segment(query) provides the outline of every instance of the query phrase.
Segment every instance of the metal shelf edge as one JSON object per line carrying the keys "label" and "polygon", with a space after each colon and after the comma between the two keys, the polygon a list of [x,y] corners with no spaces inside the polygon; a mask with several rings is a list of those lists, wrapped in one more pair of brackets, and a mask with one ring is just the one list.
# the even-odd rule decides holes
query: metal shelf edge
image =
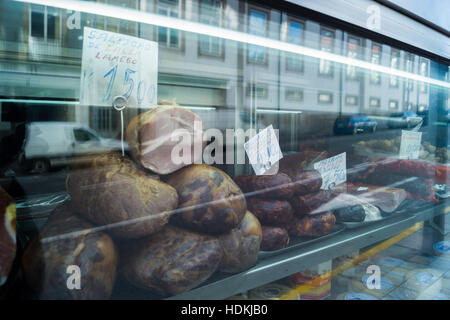
{"label": "metal shelf edge", "polygon": [[224,299],[231,296],[280,279],[306,268],[351,252],[389,238],[414,225],[419,222],[428,220],[444,212],[446,202],[406,216],[393,217],[381,225],[372,225],[359,229],[347,229],[333,237],[305,248],[301,248],[262,260],[254,267],[244,272],[223,277],[216,280],[212,280],[208,283],[184,293],[167,298],[170,300],[211,300]]}

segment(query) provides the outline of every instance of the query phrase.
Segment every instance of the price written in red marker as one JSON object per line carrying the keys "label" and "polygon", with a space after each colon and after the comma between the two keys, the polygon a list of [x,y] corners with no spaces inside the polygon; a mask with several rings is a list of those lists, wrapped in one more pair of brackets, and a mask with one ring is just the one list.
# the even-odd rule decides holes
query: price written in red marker
{"label": "price written in red marker", "polygon": [[399,153],[399,158],[404,159],[418,159],[420,151],[421,141],[422,132],[418,132],[405,130],[402,130],[401,143]]}

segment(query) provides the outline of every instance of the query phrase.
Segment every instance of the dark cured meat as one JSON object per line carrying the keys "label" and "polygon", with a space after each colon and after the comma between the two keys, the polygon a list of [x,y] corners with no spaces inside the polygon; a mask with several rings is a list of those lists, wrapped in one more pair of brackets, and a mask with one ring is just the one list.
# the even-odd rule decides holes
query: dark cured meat
{"label": "dark cured meat", "polygon": [[[112,240],[107,234],[97,231],[90,231],[93,226],[72,213],[70,203],[66,203],[56,209],[38,235],[29,244],[22,257],[22,267],[26,281],[37,294],[39,299],[72,299],[76,300],[99,299],[109,299],[115,282],[118,258],[118,252]],[[68,266],[77,265],[80,269],[80,281],[81,289],[68,289],[67,284],[71,274],[67,272]]]}
{"label": "dark cured meat", "polygon": [[234,179],[244,193],[251,193],[245,195],[248,197],[258,197],[274,199],[289,199],[294,194],[295,188],[289,176],[283,173],[279,173],[274,175],[264,175],[240,176]]}
{"label": "dark cured meat", "polygon": [[285,248],[289,243],[289,235],[287,230],[283,228],[279,227],[262,226],[262,234],[261,251],[270,251],[279,250]]}
{"label": "dark cured meat", "polygon": [[295,195],[303,195],[315,192],[319,190],[322,184],[322,178],[319,172],[315,170],[306,171],[302,171],[297,169],[285,169],[285,173],[289,176],[294,184]]}
{"label": "dark cured meat", "polygon": [[313,163],[324,159],[328,157],[327,152],[309,151],[304,152],[300,152],[292,154],[284,155],[282,159],[279,162],[279,168],[282,173],[286,170],[290,170],[294,169],[302,171],[307,170]]}
{"label": "dark cured meat", "polygon": [[247,202],[248,210],[252,212],[258,219],[263,224],[279,226],[289,222],[294,218],[292,205],[288,201],[284,200],[274,200],[252,199],[248,199]]}
{"label": "dark cured meat", "polygon": [[133,242],[121,252],[121,258],[125,278],[133,284],[145,287],[154,292],[163,296],[175,295],[191,289],[209,278],[217,269],[221,260],[221,251],[220,244],[217,238],[199,234],[168,225],[160,232],[148,238],[138,240]]}
{"label": "dark cured meat", "polygon": [[388,186],[393,186],[396,188],[402,188],[408,193],[408,197],[413,199],[420,200],[434,200],[433,179],[426,179],[413,176],[408,177],[406,176],[385,173],[381,173],[376,171],[361,182],[369,185]]}
{"label": "dark cured meat", "polygon": [[140,169],[129,159],[115,152],[92,156],[89,162],[73,165],[67,177],[66,184],[67,190],[70,194],[75,211],[93,223],[97,226],[105,226],[106,231],[116,237],[127,238],[138,238],[147,236],[160,230],[168,223],[171,211],[177,208],[178,202],[178,195],[176,190],[168,184],[152,178],[153,176]]}
{"label": "dark cured meat", "polygon": [[223,272],[234,273],[246,270],[255,265],[257,261],[262,239],[262,234],[261,225],[257,218],[248,210],[238,227],[219,237],[222,255],[221,261],[218,270]]}
{"label": "dark cured meat", "polygon": [[404,175],[409,177],[414,176],[425,178],[434,178],[436,173],[436,165],[432,163],[424,161],[417,160],[395,159],[384,159],[386,160],[379,161],[376,170],[377,173],[386,174]]}
{"label": "dark cured meat", "polygon": [[298,216],[303,216],[309,214],[332,199],[338,195],[338,193],[334,191],[326,190],[320,190],[320,191],[313,193],[305,195],[298,196],[294,196],[290,201],[295,214]]}
{"label": "dark cured meat", "polygon": [[232,179],[224,172],[214,167],[202,164],[188,166],[170,175],[167,179],[167,183],[172,186],[177,190],[179,197],[179,211],[172,215],[171,222],[183,228],[189,228],[196,231],[216,235],[230,230],[238,226],[245,214],[246,210],[246,200],[240,189]]}
{"label": "dark cured meat", "polygon": [[323,236],[329,233],[337,220],[331,211],[329,211],[324,213],[307,216],[300,218],[295,218],[293,222],[286,225],[288,231],[290,236],[305,237],[318,237]]}
{"label": "dark cured meat", "polygon": [[347,153],[347,181],[357,181],[365,178],[375,171],[377,166],[376,162],[367,157],[362,156],[354,155]]}
{"label": "dark cured meat", "polygon": [[361,222],[365,220],[366,214],[364,208],[360,205],[353,205],[355,206],[343,207],[345,208],[340,208],[334,211],[334,215],[335,215],[337,220],[343,222]]}
{"label": "dark cured meat", "polygon": [[376,206],[384,212],[390,213],[395,211],[407,197],[407,192],[403,189],[399,188],[395,188],[383,186],[372,186],[364,184],[358,183],[346,183],[346,193],[354,196],[363,201],[371,204]]}

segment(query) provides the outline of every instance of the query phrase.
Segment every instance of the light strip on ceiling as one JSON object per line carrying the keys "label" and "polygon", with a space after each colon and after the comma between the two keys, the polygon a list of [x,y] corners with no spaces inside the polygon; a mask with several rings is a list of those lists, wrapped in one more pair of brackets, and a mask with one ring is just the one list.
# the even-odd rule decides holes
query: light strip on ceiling
{"label": "light strip on ceiling", "polygon": [[35,100],[29,99],[31,100],[25,99],[0,99],[0,102],[19,103],[38,104],[47,104],[66,105],[77,105],[80,103],[77,101],[72,101],[52,100]]}
{"label": "light strip on ceiling", "polygon": [[198,110],[209,111],[213,111],[217,109],[214,107],[210,107],[194,106],[181,106],[181,107],[192,110]]}
{"label": "light strip on ceiling", "polygon": [[271,114],[273,113],[278,114],[282,113],[281,114],[285,113],[286,114],[300,114],[303,112],[301,111],[295,111],[285,110],[267,109],[257,109],[256,112],[259,113],[266,113]]}
{"label": "light strip on ceiling", "polygon": [[350,65],[372,71],[376,71],[391,75],[427,83],[447,88],[450,88],[450,83],[387,67],[370,63],[365,61],[358,60],[319,50],[293,44],[272,39],[257,36],[232,30],[230,30],[171,17],[158,15],[153,13],[109,5],[104,3],[70,0],[17,0],[15,1],[60,8],[125,20],[141,23],[170,28],[235,41],[298,54],[304,55],[315,58],[328,60],[346,65]]}

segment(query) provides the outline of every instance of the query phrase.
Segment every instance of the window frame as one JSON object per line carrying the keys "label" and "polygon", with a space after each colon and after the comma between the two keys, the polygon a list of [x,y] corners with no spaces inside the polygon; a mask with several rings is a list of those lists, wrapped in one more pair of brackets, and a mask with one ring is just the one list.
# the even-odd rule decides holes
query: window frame
{"label": "window frame", "polygon": [[[388,102],[388,109],[391,110],[399,110],[399,101],[395,99],[390,99]],[[396,107],[394,108],[391,107],[391,102],[395,102],[396,103]]]}
{"label": "window frame", "polygon": [[[200,39],[201,35],[197,35],[197,48],[198,48],[197,52],[198,56],[213,58],[221,59],[224,60],[225,56],[225,42],[223,38],[218,38],[219,40],[219,54],[208,53],[206,52],[202,52],[201,47],[201,41]],[[220,4],[220,9],[219,7],[220,12],[219,16],[220,18],[219,27],[223,27],[225,19],[225,10],[227,6],[226,0],[216,0],[221,3]],[[201,4],[203,0],[199,0],[198,3],[199,4],[198,9],[198,19],[200,23],[202,23],[201,18],[202,17],[201,10]],[[211,46],[211,41],[210,43],[211,38],[214,38],[211,36],[206,36],[204,37],[208,37],[208,41],[210,46]]]}
{"label": "window frame", "polygon": [[[250,34],[250,15],[251,11],[256,11],[256,12],[265,14],[266,17],[265,20],[264,37],[268,37],[269,33],[270,11],[265,9],[250,5],[249,5],[247,9],[247,24],[246,22],[247,33]],[[245,46],[246,50],[246,58],[247,64],[252,65],[268,66],[268,48],[264,47],[262,47],[264,50],[264,57],[263,61],[254,61],[250,59],[249,54],[249,49],[250,43]]]}
{"label": "window frame", "polygon": [[[418,60],[419,66],[417,67],[419,67],[418,71],[421,76],[427,77],[429,76],[430,68],[430,64],[429,59],[425,58],[426,57],[419,56],[419,62]],[[419,82],[418,85],[419,93],[423,94],[427,94],[428,92],[428,90],[429,84],[423,82]],[[425,62],[426,66],[426,74],[423,74],[421,71],[421,67],[423,62]]]}
{"label": "window frame", "polygon": [[[399,49],[393,48],[391,46],[391,51],[390,55],[389,66],[390,68],[394,68],[396,70],[400,70],[401,64],[400,66],[401,52]],[[399,88],[399,77],[394,75],[390,75],[389,78],[389,87],[392,88]],[[392,53],[396,52],[398,53],[397,58],[397,65],[396,67],[392,67],[392,58],[394,54]],[[394,85],[392,85],[391,81],[392,79],[396,79],[396,84]]]}
{"label": "window frame", "polygon": [[[171,50],[180,51],[184,51],[184,33],[182,30],[178,30],[179,34],[178,39],[178,46],[174,47],[170,45],[170,31],[174,28],[169,28],[163,27],[167,29],[167,35],[166,33],[167,38],[165,42],[166,43],[160,42],[159,37],[159,31],[161,27],[155,27],[155,33],[154,38],[160,47]],[[184,13],[185,7],[184,0],[178,0],[178,5],[176,6],[178,10],[178,15],[177,19],[184,19]],[[175,6],[164,2],[164,0],[156,0],[154,3],[155,13],[159,15],[160,4],[163,3],[166,8],[174,8]],[[170,13],[166,16],[170,17]],[[176,30],[178,29],[173,29]]]}
{"label": "window frame", "polygon": [[[299,73],[304,73],[304,56],[302,55],[291,53],[286,52],[284,57],[285,63],[285,71]],[[301,25],[302,27],[300,39],[300,45],[304,45],[305,41],[305,34],[306,22],[303,20],[291,17],[292,16],[287,16],[286,22],[286,26],[284,36],[284,41],[290,43],[288,40],[289,40],[289,33],[290,23],[293,22]],[[289,54],[292,57],[296,57],[300,60],[300,64],[299,68],[293,68],[289,66],[288,59],[290,58]]]}
{"label": "window frame", "polygon": [[[369,83],[372,85],[381,86],[382,82],[382,77],[380,73],[380,72],[372,70],[369,74]],[[370,49],[370,53],[369,62],[373,64],[374,64],[373,59],[373,47],[376,46],[379,48],[379,54],[378,52],[379,58],[379,63],[376,65],[382,65],[382,44],[376,42],[372,42],[371,45]],[[372,75],[374,74],[372,73],[376,73],[378,77],[377,76],[378,80],[377,82],[373,81]]]}
{"label": "window frame", "polygon": [[[253,96],[254,98],[263,99],[265,100],[268,99],[269,93],[269,85],[265,83],[263,83],[257,82],[259,83],[251,82],[251,81],[247,83],[246,90],[246,95],[247,97],[251,97],[253,92],[254,95]],[[264,94],[262,96],[258,96],[257,93],[257,87],[261,87],[264,91],[263,90]],[[253,87],[253,91],[252,89]]]}
{"label": "window frame", "polygon": [[[304,101],[304,92],[303,88],[288,86],[286,86],[284,90],[284,97],[285,101],[291,102],[295,102],[300,103]],[[296,99],[288,98],[287,94],[289,90],[293,90],[297,91],[301,93],[300,98],[301,99]]]}
{"label": "window frame", "polygon": [[[94,134],[90,131],[84,128],[79,127],[75,127],[74,129],[73,127],[73,135],[76,142],[80,144],[85,143],[92,141],[100,142],[100,138],[96,135]],[[90,137],[94,137],[94,139],[90,139],[82,141],[80,141],[77,137],[76,131],[79,131],[85,133]]]}
{"label": "window frame", "polygon": [[[370,96],[368,102],[368,107],[372,109],[373,108],[380,109],[381,107],[381,99],[380,97],[376,97]],[[375,106],[374,107],[371,103],[372,100],[377,100],[378,102],[379,103]]]}
{"label": "window frame", "polygon": [[61,43],[62,27],[62,11],[56,7],[52,9],[55,10],[59,13],[55,17],[55,38],[48,38],[48,17],[49,13],[48,10],[48,6],[44,5],[34,5],[36,6],[40,6],[44,7],[44,17],[43,15],[44,23],[44,37],[36,36],[32,36],[32,22],[33,4],[28,4],[28,35],[29,39],[34,39],[39,41],[48,42]]}
{"label": "window frame", "polygon": [[[405,72],[414,73],[414,67],[415,57],[416,55],[410,52],[405,52],[404,57],[404,70]],[[405,89],[407,91],[414,91],[414,80],[410,79],[404,79]],[[411,62],[411,64],[410,68],[408,68],[408,62]]]}
{"label": "window frame", "polygon": [[[322,37],[322,31],[327,31],[332,33],[331,44],[331,49],[330,53],[334,53],[334,49],[336,38],[336,30],[334,30],[326,26],[320,25],[319,32],[319,50],[323,51],[322,50],[322,44],[321,46]],[[327,61],[326,59],[319,59],[318,69],[318,73],[319,77],[326,78],[334,78],[335,65],[331,60],[330,62],[329,60],[331,72],[329,73],[321,73],[320,68],[320,64],[322,60]]]}
{"label": "window frame", "polygon": [[[334,100],[333,93],[334,92],[326,91],[319,91],[317,94],[317,101],[318,105],[332,105]],[[320,101],[320,95],[323,95],[321,94],[326,94],[330,96],[330,98],[329,102],[326,102]]]}
{"label": "window frame", "polygon": [[[363,55],[363,38],[350,34],[347,33],[347,38],[345,44],[346,44],[345,49],[345,56],[352,59],[361,60],[364,58]],[[360,72],[358,67],[354,66],[351,66],[347,65],[345,69],[345,80],[348,81],[359,81],[361,76]],[[355,58],[349,56],[350,49],[349,51],[350,38],[351,39],[357,40],[357,50],[355,51],[357,55]],[[355,75],[354,77],[350,77],[348,73],[348,68],[351,67],[355,69]]]}
{"label": "window frame", "polygon": [[[355,107],[359,106],[359,101],[360,97],[357,95],[351,94],[347,94],[345,95],[345,99],[344,101],[346,106]],[[355,98],[355,103],[348,103],[348,98]]]}

